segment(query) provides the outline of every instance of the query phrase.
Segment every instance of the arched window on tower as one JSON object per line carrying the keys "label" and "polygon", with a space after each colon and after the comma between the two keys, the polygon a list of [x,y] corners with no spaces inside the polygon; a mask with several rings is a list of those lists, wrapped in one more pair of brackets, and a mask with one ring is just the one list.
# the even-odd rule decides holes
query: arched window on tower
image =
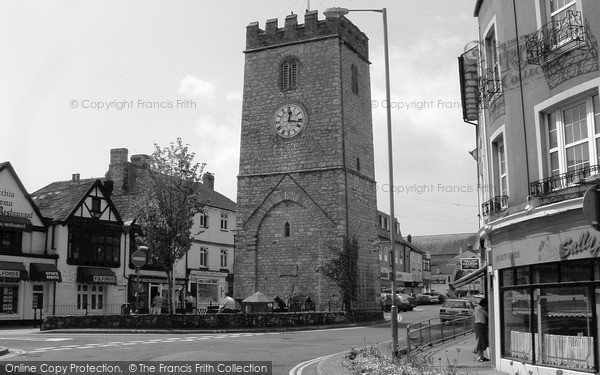
{"label": "arched window on tower", "polygon": [[281,78],[282,90],[287,90],[296,88],[298,84],[298,61],[294,59],[290,59],[283,62],[281,69]]}
{"label": "arched window on tower", "polygon": [[286,222],[284,226],[284,237],[290,237],[291,233],[291,229],[290,224],[289,222]]}

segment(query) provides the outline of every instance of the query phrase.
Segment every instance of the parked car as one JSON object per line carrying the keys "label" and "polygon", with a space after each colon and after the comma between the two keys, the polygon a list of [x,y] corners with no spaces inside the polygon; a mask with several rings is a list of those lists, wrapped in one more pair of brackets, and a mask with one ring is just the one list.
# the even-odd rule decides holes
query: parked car
{"label": "parked car", "polygon": [[425,293],[429,298],[431,304],[440,304],[444,302],[446,298],[446,297],[437,292],[428,292],[430,293]]}
{"label": "parked car", "polygon": [[410,310],[412,311],[414,307],[418,305],[416,298],[409,294],[403,293],[399,294],[402,296],[409,302],[411,306]]}
{"label": "parked car", "polygon": [[443,304],[440,310],[439,315],[441,322],[473,316],[475,307],[471,301],[462,299],[447,299]]}
{"label": "parked car", "polygon": [[426,305],[430,303],[430,301],[429,296],[428,296],[424,294],[415,294],[415,297],[418,305]]}
{"label": "parked car", "polygon": [[[396,294],[396,304],[398,311],[409,311],[413,309],[413,308],[406,298],[399,294]],[[380,304],[384,311],[391,311],[392,302],[392,297],[391,293],[381,293]]]}

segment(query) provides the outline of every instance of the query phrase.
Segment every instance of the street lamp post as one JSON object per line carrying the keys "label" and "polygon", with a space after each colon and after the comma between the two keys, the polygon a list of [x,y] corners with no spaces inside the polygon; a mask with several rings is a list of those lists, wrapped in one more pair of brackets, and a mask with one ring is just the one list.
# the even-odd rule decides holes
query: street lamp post
{"label": "street lamp post", "polygon": [[390,233],[390,254],[392,261],[391,269],[392,277],[391,283],[392,293],[391,323],[392,335],[392,352],[396,358],[398,355],[398,323],[397,319],[398,313],[396,303],[396,284],[395,239],[395,224],[394,220],[395,216],[394,209],[393,157],[392,136],[391,113],[390,85],[388,31],[387,20],[387,12],[386,8],[378,9],[350,9],[338,7],[329,8],[324,11],[324,15],[329,18],[340,17],[352,12],[370,12],[381,13],[383,17],[384,39],[385,67],[386,95],[387,104],[386,107],[387,117],[388,151],[389,181],[390,219],[392,226]]}

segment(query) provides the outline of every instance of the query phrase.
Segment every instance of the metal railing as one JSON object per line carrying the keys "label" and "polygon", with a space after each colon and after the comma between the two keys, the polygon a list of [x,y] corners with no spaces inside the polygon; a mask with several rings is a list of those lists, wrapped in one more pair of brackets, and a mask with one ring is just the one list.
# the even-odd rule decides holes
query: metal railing
{"label": "metal railing", "polygon": [[431,319],[408,325],[407,328],[407,352],[410,354],[411,350],[420,349],[438,344],[472,332],[474,324],[474,316],[459,318],[453,320],[442,322],[439,318]]}
{"label": "metal railing", "polygon": [[585,40],[585,30],[582,20],[581,12],[569,10],[563,19],[554,19],[543,26],[537,31],[526,37],[527,60],[530,64],[541,65],[547,65],[561,56],[574,49],[579,47]]}
{"label": "metal railing", "polygon": [[590,176],[600,173],[600,165],[591,165],[588,166],[550,177],[536,181],[530,183],[529,194],[533,196],[543,196],[552,192],[567,188],[573,186],[579,182],[579,180],[584,179]]}
{"label": "metal railing", "polygon": [[494,197],[481,205],[482,209],[482,215],[487,216],[498,213],[504,210],[508,207],[508,195],[502,195]]}
{"label": "metal railing", "polygon": [[75,304],[45,304],[41,310],[43,316],[62,315],[111,315],[122,314],[123,304],[116,304],[103,304],[97,308],[92,309],[92,307],[89,303],[87,306],[78,306]]}

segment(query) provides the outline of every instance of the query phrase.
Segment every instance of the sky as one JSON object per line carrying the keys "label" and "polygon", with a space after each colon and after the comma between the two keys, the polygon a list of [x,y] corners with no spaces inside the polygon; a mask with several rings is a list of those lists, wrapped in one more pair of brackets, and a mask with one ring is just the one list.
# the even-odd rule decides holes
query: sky
{"label": "sky", "polygon": [[[235,202],[238,168],[246,25],[256,21],[263,30],[267,19],[277,18],[281,28],[287,14],[298,14],[298,23],[304,23],[305,9],[318,10],[320,20],[326,8],[339,6],[351,9],[387,9],[389,30],[395,213],[400,223],[402,236],[476,232],[479,226],[476,163],[468,152],[475,148],[475,127],[462,121],[457,58],[470,42],[477,39],[477,20],[473,16],[475,0],[343,0],[239,0],[208,2],[203,0],[157,1],[88,0],[17,1],[2,0],[0,4],[0,135],[0,161],[10,161],[27,191],[32,193],[54,181],[68,180],[76,172],[83,178],[103,177],[108,169],[110,148],[127,148],[130,155],[152,153],[155,144],[166,146],[180,137],[196,155],[195,161],[207,164],[205,170],[215,174],[215,189]],[[369,37],[378,210],[390,212],[383,36],[382,14],[357,11],[346,16]]]}

